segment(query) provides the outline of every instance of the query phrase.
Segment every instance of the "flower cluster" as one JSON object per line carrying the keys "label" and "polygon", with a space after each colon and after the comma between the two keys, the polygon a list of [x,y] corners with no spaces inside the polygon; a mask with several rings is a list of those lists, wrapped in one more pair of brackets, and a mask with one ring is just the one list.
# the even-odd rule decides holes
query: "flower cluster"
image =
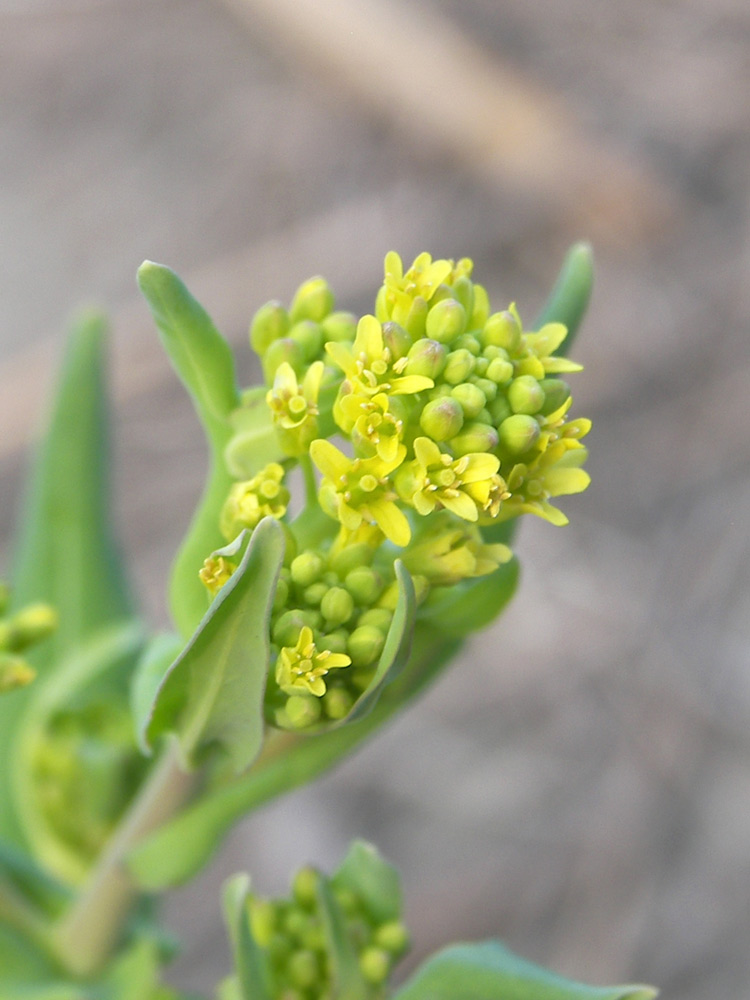
{"label": "flower cluster", "polygon": [[[233,485],[221,512],[220,528],[228,542],[267,515],[283,520],[289,552],[278,588],[270,627],[274,664],[267,695],[267,717],[274,725],[300,729],[343,718],[374,674],[390,626],[396,595],[393,561],[398,554],[415,579],[419,601],[428,600],[432,589],[491,573],[510,558],[510,550],[483,537],[484,529],[528,512],[560,525],[568,519],[552,502],[556,497],[584,490],[590,478],[582,468],[587,452],[582,442],[591,422],[569,419],[570,389],[563,377],[581,367],[556,354],[568,332],[561,323],[548,323],[536,331],[525,331],[516,306],[492,313],[486,289],[471,280],[472,261],[435,260],[421,253],[407,270],[396,252],[386,255],[384,282],[376,297],[374,314],[361,317],[335,310],[334,295],[323,278],[313,278],[299,288],[288,311],[278,301],[265,304],[253,319],[249,338],[261,359],[268,388],[265,402],[279,457]],[[299,463],[307,485],[307,506],[298,519],[290,519],[288,473]],[[200,571],[205,584],[214,594],[231,575],[235,564],[218,554]],[[329,517],[328,528],[312,515],[313,508]]]}
{"label": "flower cluster", "polygon": [[[358,995],[373,1000],[384,998],[392,969],[408,948],[409,938],[404,924],[391,911],[385,915],[379,901],[369,899],[364,888],[346,884],[346,880],[334,875],[329,881],[309,867],[297,872],[292,884],[291,898],[270,900],[253,897],[248,902],[250,930],[266,966],[271,995],[296,1000],[326,1000],[338,995],[336,982],[338,953],[344,950],[353,955],[358,967],[362,990]],[[340,936],[338,940],[332,940],[337,930]]]}
{"label": "flower cluster", "polygon": [[57,628],[58,616],[54,609],[46,604],[39,603],[26,606],[8,618],[6,614],[11,592],[5,583],[0,582],[0,694],[25,686],[34,679],[35,673],[32,667],[21,654],[28,648],[48,637]]}

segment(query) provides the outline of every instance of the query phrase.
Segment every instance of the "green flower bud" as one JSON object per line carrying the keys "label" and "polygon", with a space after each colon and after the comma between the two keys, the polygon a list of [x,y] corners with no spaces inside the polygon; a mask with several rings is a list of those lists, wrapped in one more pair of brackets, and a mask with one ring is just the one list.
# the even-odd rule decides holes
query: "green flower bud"
{"label": "green flower bud", "polygon": [[393,612],[386,608],[378,607],[376,608],[371,608],[361,614],[357,622],[357,626],[373,626],[385,634],[390,628],[392,622]]}
{"label": "green flower bud", "polygon": [[298,640],[301,629],[306,625],[311,626],[309,618],[309,612],[297,608],[284,611],[272,626],[272,637],[275,644],[280,647],[294,647]]}
{"label": "green flower bud", "polygon": [[404,370],[404,375],[419,375],[434,379],[438,377],[445,367],[447,354],[447,348],[436,340],[423,338],[412,345],[407,354],[407,363]]}
{"label": "green flower bud", "polygon": [[303,867],[295,873],[292,883],[292,895],[295,901],[301,906],[307,909],[313,909],[317,904],[317,888],[319,877],[316,871],[310,867]]}
{"label": "green flower bud", "polygon": [[350,711],[354,703],[354,699],[350,693],[344,689],[339,687],[333,687],[328,689],[322,700],[323,704],[323,709],[328,718],[335,720],[339,720],[345,718]]}
{"label": "green flower bud", "polygon": [[256,943],[265,949],[269,946],[277,925],[277,916],[276,907],[270,902],[266,900],[252,899],[249,904],[249,916],[251,933]]}
{"label": "green flower bud", "polygon": [[324,334],[322,327],[317,323],[311,320],[301,320],[289,329],[288,337],[300,346],[305,363],[310,363],[319,358],[323,352]]}
{"label": "green flower bud", "polygon": [[487,378],[483,378],[476,375],[470,378],[471,383],[479,388],[483,393],[487,402],[491,401],[496,397],[498,389],[497,384],[493,381]]}
{"label": "green flower bud", "polygon": [[520,455],[532,448],[540,436],[540,426],[532,416],[524,414],[516,414],[510,416],[503,421],[498,428],[500,442],[512,455]]}
{"label": "green flower bud", "polygon": [[453,284],[452,289],[452,293],[455,299],[461,304],[465,311],[466,317],[471,317],[474,309],[474,286],[472,281],[465,275],[460,275]]}
{"label": "green flower bud", "polygon": [[379,574],[369,567],[359,566],[347,573],[345,580],[345,586],[359,606],[369,606],[376,601],[383,589],[383,583]]}
{"label": "green flower bud", "polygon": [[564,380],[555,378],[548,378],[540,381],[539,384],[544,393],[544,402],[540,410],[543,415],[547,416],[552,413],[564,404],[570,396],[570,387]]}
{"label": "green flower bud", "polygon": [[452,387],[449,385],[441,382],[428,391],[428,401],[445,398],[450,396]]}
{"label": "green flower bud", "polygon": [[488,295],[486,290],[481,284],[473,283],[474,305],[469,326],[472,329],[482,330],[489,316],[490,304]]}
{"label": "green flower bud", "polygon": [[320,323],[324,333],[324,342],[330,341],[337,342],[353,342],[356,335],[357,318],[353,313],[342,311],[337,311],[329,314]]}
{"label": "green flower bud", "polygon": [[490,361],[483,353],[475,359],[475,365],[474,374],[481,377],[485,377]]}
{"label": "green flower bud", "polygon": [[315,724],[321,716],[321,708],[319,699],[313,696],[294,695],[288,698],[284,708],[286,715],[292,728],[303,729]]}
{"label": "green flower bud", "polygon": [[354,601],[349,591],[341,587],[334,587],[327,591],[321,602],[321,612],[327,626],[334,628],[347,622],[354,612]]}
{"label": "green flower bud", "polygon": [[305,934],[309,927],[314,922],[314,918],[295,907],[291,906],[285,913],[283,922],[284,928],[289,936],[294,939],[299,939]]}
{"label": "green flower bud", "polygon": [[331,570],[335,572],[341,578],[345,578],[353,568],[371,564],[375,552],[372,547],[365,543],[357,543],[343,548],[330,559]]}
{"label": "green flower bud", "polygon": [[25,660],[18,656],[6,653],[0,651],[0,694],[24,687],[33,681],[36,675],[34,670]]}
{"label": "green flower bud", "polygon": [[427,336],[444,344],[449,344],[462,334],[466,328],[466,312],[461,303],[452,298],[446,298],[431,307],[427,315],[425,329]]}
{"label": "green flower bud", "polygon": [[443,397],[428,402],[424,408],[420,417],[420,425],[425,434],[434,441],[438,442],[449,440],[459,432],[463,424],[464,418],[464,412],[459,401],[450,397]]}
{"label": "green flower bud", "polygon": [[391,352],[392,358],[395,360],[406,356],[413,345],[412,338],[403,326],[393,321],[386,321],[382,327],[382,331],[384,344]]}
{"label": "green flower bud", "polygon": [[294,296],[290,309],[290,319],[293,324],[301,320],[311,320],[317,323],[321,322],[332,310],[334,306],[334,294],[323,277],[313,277],[299,286]]}
{"label": "green flower bud", "polygon": [[312,584],[304,590],[303,599],[305,604],[311,606],[319,606],[329,589],[329,585],[322,580]]}
{"label": "green flower bud", "polygon": [[425,336],[426,320],[428,313],[428,307],[427,303],[423,297],[417,296],[413,301],[409,312],[403,324],[413,340],[417,340]]}
{"label": "green flower bud", "polygon": [[48,605],[40,603],[26,606],[13,616],[10,623],[10,633],[6,642],[6,648],[18,652],[46,638],[54,632],[59,623],[59,616],[56,610]]}
{"label": "green flower bud", "polygon": [[252,320],[249,333],[251,346],[256,353],[262,357],[272,342],[286,336],[290,324],[288,314],[280,302],[274,300],[263,305],[255,314]]}
{"label": "green flower bud", "polygon": [[385,641],[385,635],[378,629],[372,626],[360,626],[351,633],[347,646],[347,651],[355,667],[366,667],[376,662],[382,651]]}
{"label": "green flower bud", "polygon": [[545,400],[545,394],[537,379],[530,375],[522,375],[512,381],[507,391],[507,398],[513,413],[532,415],[539,411]]}
{"label": "green flower bud", "polygon": [[497,426],[510,416],[512,412],[505,396],[499,394],[494,400],[489,403],[488,408],[493,424]]}
{"label": "green flower bud", "polygon": [[383,984],[391,971],[391,955],[381,948],[373,947],[368,947],[362,953],[359,960],[360,969],[365,979],[373,985]]}
{"label": "green flower bud", "polygon": [[281,578],[278,580],[276,592],[272,609],[275,612],[279,612],[286,607],[289,595],[289,584],[285,579]]}
{"label": "green flower bud", "polygon": [[287,971],[290,982],[295,986],[304,990],[310,988],[318,981],[319,975],[318,961],[315,954],[311,950],[303,949],[293,953],[289,960]]}
{"label": "green flower bud", "polygon": [[498,346],[513,352],[520,346],[522,331],[516,319],[510,311],[503,311],[495,313],[489,317],[482,332],[482,339],[485,346],[491,345]]}
{"label": "green flower bud", "polygon": [[292,562],[290,568],[290,575],[292,580],[298,587],[306,588],[320,579],[325,569],[325,564],[321,555],[312,551],[306,551],[297,556]]}
{"label": "green flower bud", "polygon": [[462,383],[452,389],[451,395],[453,399],[457,401],[461,407],[464,417],[468,419],[474,419],[486,405],[487,400],[483,392],[476,386],[470,383]]}
{"label": "green flower bud", "polygon": [[504,385],[512,379],[514,372],[513,364],[509,361],[501,358],[495,358],[490,361],[486,371],[486,377],[499,385]]}
{"label": "green flower bud", "polygon": [[384,949],[394,956],[400,956],[407,950],[409,943],[409,935],[406,927],[401,921],[395,920],[383,924],[377,928],[374,937],[374,943],[379,947]]}
{"label": "green flower bud", "polygon": [[284,361],[288,362],[298,377],[302,377],[305,367],[305,361],[301,345],[287,337],[283,337],[270,344],[262,356],[262,366],[265,380],[269,386],[273,384],[277,369]]}
{"label": "green flower bud", "polygon": [[465,349],[469,351],[473,356],[478,357],[482,352],[481,344],[477,337],[472,334],[466,333],[461,336],[454,342],[453,346],[455,350]]}
{"label": "green flower bud", "polygon": [[474,422],[464,426],[461,433],[450,441],[450,445],[456,457],[476,453],[493,452],[499,443],[499,436],[497,430],[490,424]]}
{"label": "green flower bud", "polygon": [[447,357],[446,364],[442,374],[443,380],[452,385],[457,385],[465,381],[474,371],[477,360],[472,353],[465,349],[453,350]]}
{"label": "green flower bud", "polygon": [[341,629],[322,635],[319,645],[321,649],[326,649],[334,653],[346,653],[348,638],[348,631]]}

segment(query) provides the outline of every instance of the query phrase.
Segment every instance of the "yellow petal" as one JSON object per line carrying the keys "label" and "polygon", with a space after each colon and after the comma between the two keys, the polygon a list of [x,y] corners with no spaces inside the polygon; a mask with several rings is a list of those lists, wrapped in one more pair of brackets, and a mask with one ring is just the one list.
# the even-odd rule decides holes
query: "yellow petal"
{"label": "yellow petal", "polygon": [[342,476],[346,476],[351,466],[350,460],[329,441],[322,439],[317,439],[310,444],[310,456],[317,467],[326,477],[334,481],[339,481]]}
{"label": "yellow petal", "polygon": [[478,520],[478,513],[476,503],[465,493],[459,492],[457,496],[448,496],[441,494],[439,497],[440,502],[450,511],[460,517],[468,521],[475,522]]}
{"label": "yellow petal", "polygon": [[386,500],[377,500],[369,503],[368,508],[373,520],[390,541],[401,547],[408,545],[411,538],[411,529],[407,518],[394,502]]}

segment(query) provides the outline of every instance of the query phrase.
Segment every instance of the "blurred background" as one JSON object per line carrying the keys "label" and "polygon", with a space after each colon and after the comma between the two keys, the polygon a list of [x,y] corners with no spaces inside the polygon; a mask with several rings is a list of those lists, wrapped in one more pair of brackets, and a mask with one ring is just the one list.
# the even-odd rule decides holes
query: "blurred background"
{"label": "blurred background", "polygon": [[203,478],[204,452],[190,404],[170,371],[133,281],[144,256],[173,266],[238,348],[243,380],[256,377],[245,333],[253,310],[318,272],[330,279],[342,308],[369,311],[387,250],[471,258],[497,309],[514,300],[529,320],[540,306],[570,242],[588,237],[596,248],[595,300],[574,352],[587,371],[574,379],[575,414],[593,416],[590,491],[566,503],[570,527],[525,522],[518,545],[524,571],[520,593],[504,620],[469,643],[462,657],[422,701],[335,773],[242,823],[208,873],[169,899],[170,924],[187,941],[174,980],[207,990],[226,966],[217,892],[220,878],[249,867],[260,890],[282,891],[290,870],[307,861],[334,867],[354,835],[372,839],[403,871],[416,958],[450,940],[499,936],[529,958],[588,981],[653,980],[667,998],[750,997],[750,441],[748,328],[750,317],[750,10],[745,0],[564,0],[293,0],[0,0],[0,566],[7,567],[25,450],[40,422],[69,314],[82,303],[99,302],[112,314],[117,517],[149,621],[164,625],[163,580]]}

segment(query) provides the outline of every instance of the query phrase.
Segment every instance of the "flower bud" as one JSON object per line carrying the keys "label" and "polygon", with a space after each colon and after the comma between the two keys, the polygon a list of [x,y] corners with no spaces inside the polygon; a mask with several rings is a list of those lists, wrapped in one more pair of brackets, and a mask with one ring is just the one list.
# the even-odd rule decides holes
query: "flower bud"
{"label": "flower bud", "polygon": [[301,346],[295,341],[285,337],[274,341],[269,345],[262,357],[262,366],[265,379],[268,385],[273,383],[277,369],[285,360],[291,367],[297,376],[301,377],[305,367],[304,355]]}
{"label": "flower bud", "polygon": [[277,587],[272,609],[274,613],[279,612],[286,607],[287,602],[289,595],[289,585],[287,580],[280,578],[277,583]]}
{"label": "flower bud", "polygon": [[453,345],[455,350],[466,349],[475,357],[481,355],[482,347],[480,341],[472,334],[466,333],[457,338]]}
{"label": "flower bud", "polygon": [[434,379],[438,377],[444,369],[446,362],[447,350],[444,345],[433,339],[424,338],[419,340],[410,347],[407,354],[407,363],[404,370],[404,375],[419,375]]}
{"label": "flower bud", "polygon": [[353,705],[354,700],[351,694],[343,688],[336,687],[328,690],[323,698],[323,708],[325,713],[330,719],[339,720],[347,716]]}
{"label": "flower bud", "polygon": [[366,667],[376,662],[382,651],[385,641],[385,635],[378,629],[372,626],[360,626],[351,633],[347,646],[347,651],[355,667]]}
{"label": "flower bud", "polygon": [[461,433],[449,441],[456,458],[467,454],[491,452],[498,446],[499,438],[497,430],[492,426],[485,423],[474,422],[465,425]]}
{"label": "flower bud", "polygon": [[333,653],[346,653],[347,644],[349,635],[347,631],[343,629],[338,630],[324,634],[321,638],[320,642],[321,648],[327,649]]}
{"label": "flower bud", "polygon": [[292,728],[302,729],[314,724],[320,718],[321,710],[319,699],[302,695],[292,695],[288,699],[284,707],[285,714]]}
{"label": "flower bud", "polygon": [[384,949],[395,956],[400,956],[405,952],[409,944],[409,935],[406,927],[401,921],[393,920],[383,924],[376,929],[373,940],[376,946]]}
{"label": "flower bud", "polygon": [[445,298],[433,306],[427,314],[425,329],[427,336],[447,345],[463,333],[466,327],[466,311],[459,301],[452,298]]}
{"label": "flower bud", "polygon": [[34,670],[25,660],[18,656],[0,652],[0,694],[8,692],[26,686],[33,681],[36,675]]}
{"label": "flower bud", "polygon": [[498,387],[496,383],[492,380],[475,375],[470,378],[471,383],[479,388],[483,393],[487,402],[491,402],[497,395]]}
{"label": "flower bud", "polygon": [[10,622],[10,634],[7,641],[7,648],[13,651],[20,651],[46,638],[54,632],[59,623],[59,616],[56,610],[47,604],[39,603],[26,606],[13,616]]}
{"label": "flower bud", "polygon": [[474,285],[470,278],[465,275],[461,275],[453,282],[452,293],[456,300],[461,304],[465,311],[466,317],[471,317],[474,309]]}
{"label": "flower bud", "polygon": [[539,384],[544,392],[544,402],[540,411],[545,417],[557,410],[566,402],[570,395],[570,387],[564,380],[555,378],[542,379]]}
{"label": "flower bud", "polygon": [[300,347],[304,361],[309,364],[319,358],[323,354],[324,333],[320,324],[310,320],[301,320],[291,327],[287,336]]}
{"label": "flower bud", "polygon": [[531,416],[524,414],[514,414],[505,419],[498,428],[500,442],[511,454],[520,455],[529,450],[538,440],[540,433],[539,423]]}
{"label": "flower bud", "polygon": [[281,647],[294,647],[298,640],[301,629],[306,625],[310,626],[310,613],[301,609],[289,609],[280,616],[272,627],[272,637],[275,644]]}
{"label": "flower bud", "polygon": [[306,990],[312,987],[319,979],[318,961],[314,952],[307,949],[300,949],[291,955],[287,968],[287,973],[292,984],[302,990]]}
{"label": "flower bud", "polygon": [[322,580],[312,584],[304,590],[303,596],[303,600],[306,605],[313,606],[319,606],[329,589],[329,585]]}
{"label": "flower bud", "polygon": [[300,285],[295,294],[290,309],[290,319],[293,324],[301,320],[311,320],[318,323],[322,320],[332,311],[334,304],[334,294],[323,277],[314,277]]}
{"label": "flower bud", "polygon": [[483,392],[476,386],[470,383],[462,383],[452,389],[451,395],[453,399],[457,401],[461,407],[464,417],[468,419],[474,419],[485,406],[487,401]]}
{"label": "flower bud", "polygon": [[333,587],[327,591],[321,602],[320,608],[327,627],[335,628],[347,622],[352,616],[354,609],[354,601],[349,591],[341,587]]}
{"label": "flower bud", "polygon": [[384,983],[391,971],[391,955],[383,949],[371,946],[365,949],[360,956],[359,965],[363,976],[370,984],[377,985]]}
{"label": "flower bud", "polygon": [[493,423],[497,426],[511,415],[511,410],[506,398],[504,395],[498,395],[494,400],[489,403],[488,408]]}
{"label": "flower bud", "polygon": [[385,634],[389,631],[394,613],[386,608],[377,607],[371,608],[361,614],[357,622],[357,627],[368,625],[376,628]]}
{"label": "flower bud", "polygon": [[332,556],[330,560],[331,569],[341,578],[345,578],[352,569],[371,564],[375,552],[372,547],[364,542],[360,542],[345,547]]}
{"label": "flower bud", "polygon": [[420,417],[420,425],[425,434],[436,442],[449,440],[459,432],[463,424],[464,418],[464,413],[459,401],[449,396],[432,400],[426,404]]}
{"label": "flower bud", "polygon": [[251,346],[256,353],[262,357],[267,350],[271,343],[285,336],[289,328],[289,316],[280,302],[274,300],[263,305],[255,314],[252,320],[249,333]]}
{"label": "flower bud", "polygon": [[539,411],[545,400],[545,393],[537,380],[532,375],[522,375],[512,381],[507,391],[507,398],[513,413],[532,415]]}
{"label": "flower bud", "polygon": [[477,360],[472,353],[465,349],[455,350],[448,354],[446,364],[442,374],[443,380],[453,385],[457,385],[463,382],[473,373]]}
{"label": "flower bud", "polygon": [[268,900],[251,899],[249,907],[249,916],[251,932],[257,944],[264,948],[269,946],[275,930],[277,922],[276,907]]}
{"label": "flower bud", "polygon": [[397,360],[407,355],[413,344],[412,339],[408,332],[399,324],[393,321],[386,321],[382,327],[382,331],[384,344],[390,351],[393,359]]}
{"label": "flower bud", "polygon": [[485,374],[487,378],[499,385],[503,385],[512,379],[514,372],[513,364],[509,361],[498,357],[491,360],[490,361]]}
{"label": "flower bud", "polygon": [[383,584],[380,575],[368,566],[358,566],[347,574],[345,580],[345,586],[357,604],[361,606],[370,606],[376,601],[383,589]]}
{"label": "flower bud", "polygon": [[485,345],[492,345],[501,347],[513,352],[519,347],[522,333],[519,323],[511,312],[507,311],[495,313],[489,317],[482,332],[482,339]]}
{"label": "flower bud", "polygon": [[489,298],[486,289],[481,285],[474,282],[473,287],[474,305],[469,325],[470,329],[482,330],[488,318],[490,306]]}
{"label": "flower bud", "polygon": [[357,318],[354,314],[344,311],[337,311],[330,314],[323,319],[320,324],[324,334],[324,341],[343,342],[353,342],[356,335]]}
{"label": "flower bud", "polygon": [[419,296],[414,298],[408,314],[403,321],[403,325],[414,341],[425,336],[426,320],[428,313],[428,307],[427,303],[423,297]]}
{"label": "flower bud", "polygon": [[325,568],[324,560],[317,552],[307,551],[297,556],[292,562],[290,568],[291,580],[299,587],[306,588],[320,579]]}

